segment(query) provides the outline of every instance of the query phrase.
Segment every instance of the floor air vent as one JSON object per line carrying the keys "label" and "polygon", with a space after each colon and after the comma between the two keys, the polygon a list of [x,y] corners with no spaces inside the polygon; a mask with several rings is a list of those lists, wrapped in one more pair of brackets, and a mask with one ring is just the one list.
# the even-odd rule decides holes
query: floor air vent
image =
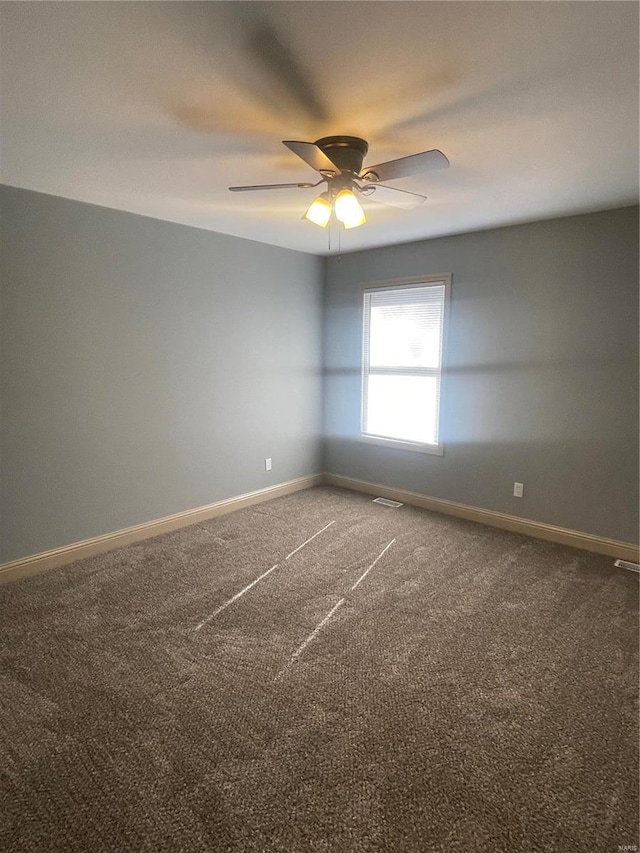
{"label": "floor air vent", "polygon": [[624,560],[619,559],[615,561],[614,565],[621,568],[639,573],[640,571],[640,565],[636,563]]}
{"label": "floor air vent", "polygon": [[383,505],[387,507],[395,508],[403,506],[403,504],[399,502],[388,499],[382,497],[378,497],[373,500],[374,504],[375,503]]}

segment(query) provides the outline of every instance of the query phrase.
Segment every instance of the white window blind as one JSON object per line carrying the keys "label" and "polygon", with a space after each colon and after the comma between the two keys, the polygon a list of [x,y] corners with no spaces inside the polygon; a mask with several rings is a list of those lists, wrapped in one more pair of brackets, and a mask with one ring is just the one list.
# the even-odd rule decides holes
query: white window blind
{"label": "white window blind", "polygon": [[444,320],[447,290],[446,281],[367,289],[364,293],[362,432],[364,437],[390,443],[406,443],[431,452],[440,452],[439,420]]}

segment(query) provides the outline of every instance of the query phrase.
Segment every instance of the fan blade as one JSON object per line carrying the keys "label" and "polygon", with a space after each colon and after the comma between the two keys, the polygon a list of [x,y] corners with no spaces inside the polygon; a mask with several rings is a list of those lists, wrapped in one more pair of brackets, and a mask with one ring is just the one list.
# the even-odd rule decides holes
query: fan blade
{"label": "fan blade", "polygon": [[365,198],[369,198],[376,202],[386,205],[406,209],[412,209],[417,207],[425,201],[427,197],[414,193],[378,184],[369,184],[362,188],[358,187],[361,193]]}
{"label": "fan blade", "polygon": [[283,144],[303,160],[314,169],[322,174],[329,173],[333,175],[340,175],[341,171],[324,153],[315,143],[294,141],[283,141]]}
{"label": "fan blade", "polygon": [[[412,176],[430,170],[446,168],[450,165],[448,159],[441,151],[435,149],[428,151],[408,156],[373,166],[364,168],[361,179],[383,182],[408,176]],[[373,177],[368,178],[369,174]]]}
{"label": "fan blade", "polygon": [[322,182],[315,183],[306,183],[289,183],[260,185],[234,186],[227,188],[231,191],[236,192],[241,192],[261,190],[268,190],[290,188],[313,188]]}

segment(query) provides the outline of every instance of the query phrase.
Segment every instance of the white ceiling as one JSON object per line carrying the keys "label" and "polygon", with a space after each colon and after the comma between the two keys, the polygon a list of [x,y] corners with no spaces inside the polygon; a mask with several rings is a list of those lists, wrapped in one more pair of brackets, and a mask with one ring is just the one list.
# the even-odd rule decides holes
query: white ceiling
{"label": "white ceiling", "polygon": [[369,165],[436,147],[452,161],[449,169],[393,183],[429,196],[426,204],[411,212],[368,203],[368,225],[339,234],[344,251],[635,203],[638,199],[638,5],[633,2],[313,2],[80,2],[1,2],[2,48],[1,178],[4,183],[319,254],[328,253],[328,233],[300,218],[318,189],[231,194],[228,185],[314,180],[314,172],[280,143],[284,139],[313,140],[333,132],[361,136],[370,142]]}

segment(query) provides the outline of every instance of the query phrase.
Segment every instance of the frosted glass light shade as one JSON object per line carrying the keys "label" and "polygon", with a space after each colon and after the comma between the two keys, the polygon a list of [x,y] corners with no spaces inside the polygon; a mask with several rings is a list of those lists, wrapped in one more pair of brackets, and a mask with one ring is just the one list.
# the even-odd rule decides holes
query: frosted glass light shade
{"label": "frosted glass light shade", "polygon": [[328,193],[324,193],[314,200],[303,217],[323,228],[327,226],[331,213],[331,203]]}
{"label": "frosted glass light shade", "polygon": [[354,228],[367,222],[364,212],[353,191],[349,189],[343,189],[337,194],[335,202],[335,210],[336,216],[344,225],[346,229]]}

